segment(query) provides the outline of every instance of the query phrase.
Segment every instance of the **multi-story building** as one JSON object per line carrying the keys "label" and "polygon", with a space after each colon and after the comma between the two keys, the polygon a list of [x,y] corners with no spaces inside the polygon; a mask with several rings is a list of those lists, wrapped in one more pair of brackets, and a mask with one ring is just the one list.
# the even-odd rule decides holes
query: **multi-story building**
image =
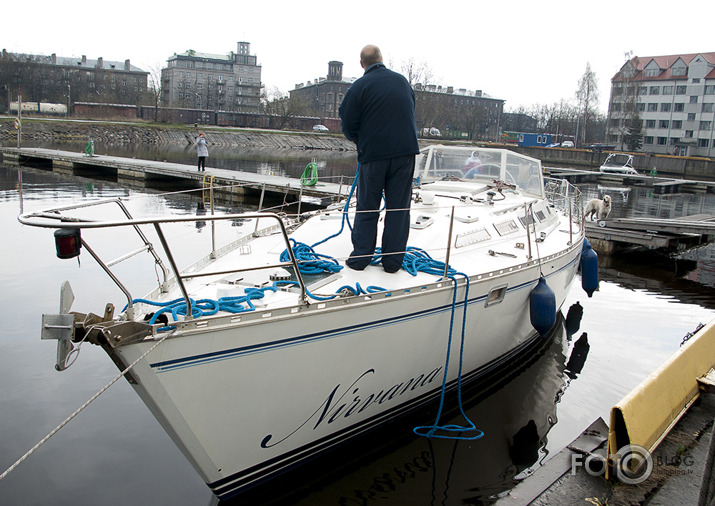
{"label": "multi-story building", "polygon": [[715,126],[715,52],[705,53],[642,57],[635,57],[626,62],[612,80],[607,129],[607,143],[616,145],[616,149],[625,149],[624,137],[635,120],[641,122],[643,138],[642,149],[647,152],[688,156],[714,156]]}
{"label": "multi-story building", "polygon": [[259,112],[261,89],[261,66],[257,64],[257,57],[250,54],[250,42],[237,42],[237,51],[222,55],[203,53],[191,50],[181,54],[175,54],[168,59],[168,66],[162,69],[162,87],[161,91],[162,101],[165,106],[243,112]]}
{"label": "multi-story building", "polygon": [[313,81],[296,84],[294,89],[289,92],[290,98],[302,102],[307,114],[325,118],[339,118],[338,109],[347,90],[356,78],[343,79],[343,63],[338,61],[330,61],[327,78],[317,78]]}
{"label": "multi-story building", "polygon": [[[66,104],[69,109],[74,102],[95,102],[131,105],[137,105],[146,96],[148,73],[139,68],[132,66],[129,59],[122,62],[108,61],[100,57],[95,60],[89,59],[84,55],[80,58],[59,57],[54,52],[51,56],[11,53],[3,50],[0,56],[0,89],[4,88],[12,100],[16,100],[18,90],[21,89],[23,102],[42,102]],[[4,102],[7,98],[3,95],[0,100]]]}
{"label": "multi-story building", "polygon": [[[413,84],[416,98],[416,120],[418,131],[433,127],[439,129],[445,134],[467,139],[497,140],[499,127],[504,101],[489,97],[478,90],[474,92],[463,89],[455,90],[451,87],[444,87],[432,85]],[[343,63],[338,61],[330,61],[327,78],[318,78],[311,82],[297,84],[290,94],[291,100],[300,100],[304,105],[306,113],[325,118],[339,118],[338,109],[347,90],[357,78],[342,78]]]}
{"label": "multi-story building", "polygon": [[503,112],[504,100],[494,98],[485,94],[480,90],[455,89],[451,86],[445,87],[434,85],[424,86],[418,83],[414,85],[416,100],[416,121],[419,132],[430,128],[436,128],[440,130],[442,136],[467,140],[476,140],[495,141],[499,140]]}

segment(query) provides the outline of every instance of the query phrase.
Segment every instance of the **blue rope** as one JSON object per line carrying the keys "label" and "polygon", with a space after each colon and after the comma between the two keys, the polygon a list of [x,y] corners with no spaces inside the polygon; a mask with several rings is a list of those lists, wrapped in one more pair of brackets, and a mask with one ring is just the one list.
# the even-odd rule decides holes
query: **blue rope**
{"label": "blue rope", "polygon": [[[337,260],[329,256],[315,252],[314,248],[303,243],[300,243],[291,238],[290,243],[299,268],[302,274],[311,275],[327,272],[335,273],[343,269]],[[287,249],[281,253],[280,258],[281,262],[286,262],[290,261],[290,256]]]}
{"label": "blue rope", "polygon": [[[429,426],[417,426],[412,430],[415,434],[429,438],[468,440],[475,440],[484,436],[483,431],[479,430],[469,418],[464,411],[462,403],[462,376],[463,358],[469,285],[469,277],[462,273],[454,273],[464,277],[466,279],[463,316],[459,360],[459,367],[457,377],[457,402],[461,415],[468,422],[466,426],[451,424],[440,426],[439,421],[443,411],[451,350],[454,319],[454,315],[456,308],[457,278],[453,275],[448,276],[455,284],[453,294],[452,309],[451,313],[449,335],[445,367],[438,411],[434,424]],[[452,435],[469,431],[477,431],[476,435],[470,436]],[[437,434],[437,431],[447,432],[447,434]]]}
{"label": "blue rope", "polygon": [[312,245],[313,248],[333,238],[339,236],[343,232],[345,223],[347,223],[352,232],[352,226],[349,221],[348,214],[349,204],[351,200],[355,190],[357,183],[360,164],[358,163],[355,176],[349,193],[348,198],[344,207],[342,213],[341,225],[339,231],[332,235]]}

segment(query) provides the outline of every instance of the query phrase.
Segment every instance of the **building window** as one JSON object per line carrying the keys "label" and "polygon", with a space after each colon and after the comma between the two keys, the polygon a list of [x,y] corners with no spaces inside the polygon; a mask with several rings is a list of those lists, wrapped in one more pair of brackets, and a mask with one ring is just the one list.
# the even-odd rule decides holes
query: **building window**
{"label": "building window", "polygon": [[650,86],[649,93],[651,95],[659,95],[660,93],[660,86]]}
{"label": "building window", "polygon": [[694,84],[700,83],[700,78],[693,78],[692,81],[692,83],[696,83]]}
{"label": "building window", "polygon": [[674,91],[674,86],[670,85],[666,86],[663,86],[662,93],[664,95],[673,95]]}
{"label": "building window", "polygon": [[651,77],[656,77],[660,74],[660,70],[659,68],[655,68],[653,69],[647,69],[645,73],[646,76]]}
{"label": "building window", "polygon": [[685,138],[693,138],[693,131],[691,130],[686,130],[685,133]]}
{"label": "building window", "polygon": [[687,67],[683,66],[681,67],[673,67],[671,70],[671,74],[674,76],[682,76],[686,75]]}
{"label": "building window", "polygon": [[186,89],[191,89],[191,85],[190,83],[186,83],[185,86]]}
{"label": "building window", "polygon": [[616,112],[620,112],[622,109],[622,104],[620,103],[613,103],[611,106],[612,111]]}
{"label": "building window", "polygon": [[698,147],[708,147],[709,145],[709,139],[698,139]]}
{"label": "building window", "polygon": [[712,122],[710,121],[700,121],[699,129],[702,130],[710,130],[711,128]]}
{"label": "building window", "polygon": [[715,85],[705,85],[704,94],[709,95],[715,94]]}
{"label": "building window", "polygon": [[682,120],[673,120],[672,124],[672,128],[675,129],[682,129]]}
{"label": "building window", "polygon": [[676,95],[686,95],[687,93],[687,86],[683,85],[679,85],[677,86],[676,87]]}
{"label": "building window", "polygon": [[651,136],[644,136],[643,140],[644,144],[648,144],[652,145],[654,141],[654,138]]}
{"label": "building window", "polygon": [[203,89],[203,84],[199,83],[200,84],[197,84],[196,88],[199,89]]}
{"label": "building window", "polygon": [[657,121],[650,119],[652,120],[646,120],[645,123],[645,127],[648,128],[655,128],[656,122]]}
{"label": "building window", "polygon": [[667,137],[658,137],[657,140],[657,144],[660,145],[667,145]]}
{"label": "building window", "polygon": [[696,114],[694,113],[688,113],[687,118],[688,121],[695,121]]}
{"label": "building window", "polygon": [[658,108],[658,104],[656,103],[649,103],[647,108],[648,112],[657,112]]}
{"label": "building window", "polygon": [[663,112],[670,112],[671,110],[671,103],[661,103],[660,106],[660,111]]}
{"label": "building window", "polygon": [[639,103],[638,102],[637,107],[638,112],[644,112],[646,104],[644,103]]}
{"label": "building window", "polygon": [[715,104],[715,103],[703,103],[702,106],[702,112],[705,113],[710,113],[714,112]]}
{"label": "building window", "polygon": [[670,128],[669,127],[669,120],[660,120],[659,124],[659,128],[664,129]]}
{"label": "building window", "polygon": [[684,103],[675,103],[674,106],[674,112],[684,112]]}
{"label": "building window", "polygon": [[647,86],[639,86],[639,87],[638,91],[639,95],[646,95],[648,90]]}

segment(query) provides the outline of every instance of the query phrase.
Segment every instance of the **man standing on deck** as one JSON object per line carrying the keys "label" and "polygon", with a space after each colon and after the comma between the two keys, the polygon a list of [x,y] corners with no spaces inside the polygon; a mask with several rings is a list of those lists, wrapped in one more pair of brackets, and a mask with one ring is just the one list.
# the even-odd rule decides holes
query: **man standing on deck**
{"label": "man standing on deck", "polygon": [[357,212],[352,233],[353,250],[345,264],[352,269],[363,270],[371,261],[375,251],[380,204],[384,191],[386,213],[382,242],[382,262],[384,270],[390,273],[398,271],[401,267],[409,233],[409,211],[415,156],[419,151],[414,115],[415,109],[415,95],[408,81],[402,75],[385,68],[379,47],[367,44],[360,53],[360,62],[365,71],[363,76],[353,83],[346,93],[339,109],[342,131],[346,138],[357,144],[357,156],[359,164],[357,190]]}

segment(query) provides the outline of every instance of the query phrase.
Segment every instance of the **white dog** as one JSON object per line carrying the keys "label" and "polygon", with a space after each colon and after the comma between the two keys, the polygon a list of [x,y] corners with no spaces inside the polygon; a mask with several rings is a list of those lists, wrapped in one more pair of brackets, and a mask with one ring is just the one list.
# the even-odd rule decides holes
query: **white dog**
{"label": "white dog", "polygon": [[592,221],[596,218],[600,221],[605,220],[611,212],[611,198],[609,195],[605,195],[603,200],[595,199],[590,200],[585,207],[584,214],[586,218],[590,217]]}

